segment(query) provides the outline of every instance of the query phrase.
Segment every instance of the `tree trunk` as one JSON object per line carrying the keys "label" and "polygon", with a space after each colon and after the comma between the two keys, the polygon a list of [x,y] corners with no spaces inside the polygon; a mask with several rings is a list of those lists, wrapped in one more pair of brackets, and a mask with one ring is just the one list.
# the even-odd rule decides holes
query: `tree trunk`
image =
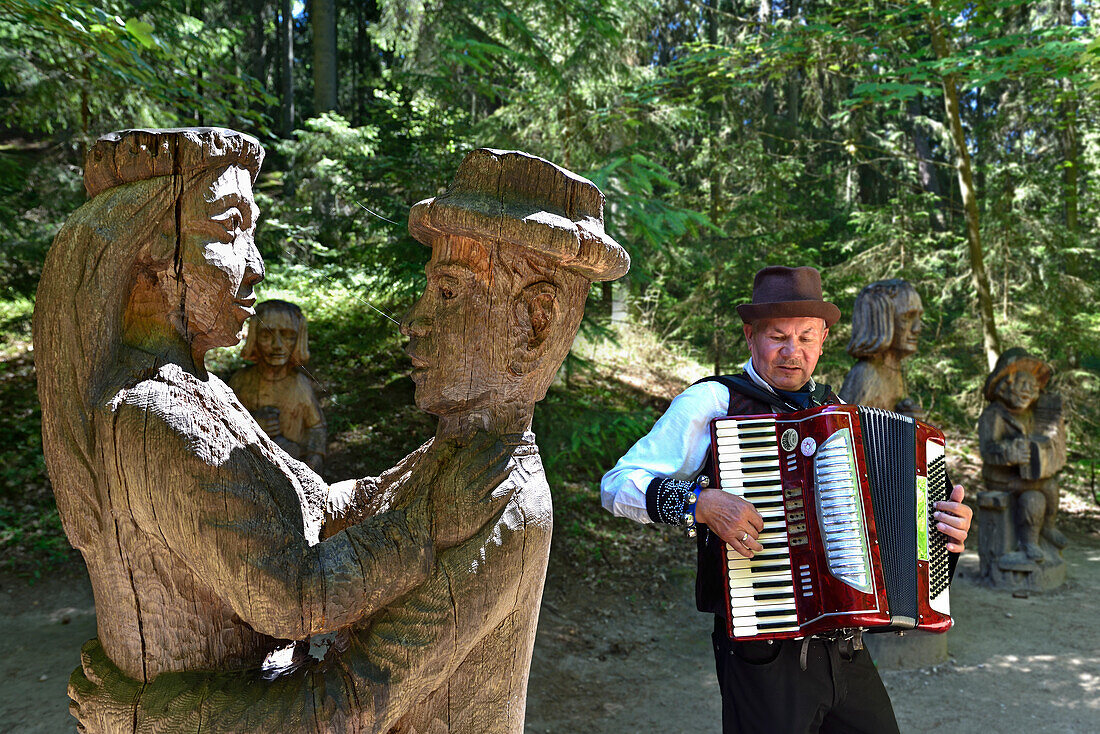
{"label": "tree trunk", "polygon": [[282,0],[279,20],[281,83],[280,126],[280,134],[284,139],[291,137],[294,127],[294,82],[293,77],[294,55],[294,23],[292,15],[292,0]]}
{"label": "tree trunk", "polygon": [[944,210],[944,198],[928,138],[928,132],[918,120],[921,113],[921,99],[917,97],[909,101],[907,111],[911,128],[910,132],[915,152],[918,159],[918,176],[922,190],[936,197],[936,205],[931,214],[931,221],[932,229],[937,232],[944,232],[947,228],[946,218]]}
{"label": "tree trunk", "polygon": [[[946,114],[956,154],[960,194],[963,201],[971,268],[971,278],[977,295],[983,333],[983,345],[990,371],[994,368],[1000,352],[1000,344],[995,322],[990,284],[985,267],[981,240],[977,193],[974,186],[971,162],[961,118],[957,77],[949,72],[943,76],[942,83]],[[949,54],[946,41],[938,14],[938,0],[932,0],[932,13],[929,17],[929,28],[933,49],[938,59],[946,59]]]}
{"label": "tree trunk", "polygon": [[[1078,211],[1079,199],[1078,192],[1080,169],[1079,145],[1077,129],[1078,95],[1070,77],[1061,80],[1063,95],[1061,106],[1061,123],[1064,127],[1061,137],[1063,160],[1063,194],[1065,225],[1072,234],[1078,234]],[[1061,0],[1058,4],[1058,23],[1068,29],[1072,28],[1074,8],[1073,0]]]}
{"label": "tree trunk", "polygon": [[[717,242],[712,242],[713,250],[714,279],[711,303],[713,322],[712,346],[714,354],[714,375],[722,374],[725,330],[729,327],[722,317],[722,300],[725,296],[720,287],[720,261]],[[717,223],[720,211],[721,177],[716,161],[712,161],[708,177],[709,197],[708,215],[712,223]],[[720,99],[708,102],[711,131],[711,144],[716,151],[721,144],[720,136],[722,112]],[[707,37],[710,44],[715,47],[719,41],[719,14],[721,10],[721,0],[711,0],[712,8],[707,23]]]}
{"label": "tree trunk", "polygon": [[[771,81],[765,81],[763,85],[762,96],[763,118],[761,126],[763,135],[762,144],[764,151],[769,153],[773,151],[775,142],[773,133],[774,129],[775,109],[775,93]],[[770,37],[773,10],[771,0],[759,0],[758,13],[758,26],[761,45]]]}
{"label": "tree trunk", "polygon": [[313,32],[314,112],[318,113],[336,110],[338,106],[337,55],[337,43],[336,28],[337,12],[335,0],[311,0],[311,23]]}

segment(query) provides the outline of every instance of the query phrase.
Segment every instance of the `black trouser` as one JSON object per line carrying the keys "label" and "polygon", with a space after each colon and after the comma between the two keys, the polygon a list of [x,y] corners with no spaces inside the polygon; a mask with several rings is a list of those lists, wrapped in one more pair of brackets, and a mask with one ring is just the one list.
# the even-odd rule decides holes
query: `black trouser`
{"label": "black trouser", "polygon": [[812,639],[806,651],[806,670],[800,665],[803,640],[785,640],[773,642],[731,642],[726,635],[725,620],[716,616],[713,638],[717,674],[723,701],[723,734],[838,734],[842,733],[893,734],[899,731],[889,697],[866,649],[845,655],[836,641]]}

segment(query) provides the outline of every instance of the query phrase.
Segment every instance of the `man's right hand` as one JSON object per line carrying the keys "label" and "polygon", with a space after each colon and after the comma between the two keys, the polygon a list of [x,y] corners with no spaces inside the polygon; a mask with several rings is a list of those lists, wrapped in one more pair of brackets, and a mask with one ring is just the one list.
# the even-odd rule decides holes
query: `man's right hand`
{"label": "man's right hand", "polygon": [[763,518],[751,503],[742,498],[715,488],[710,488],[700,492],[696,507],[695,515],[697,523],[706,525],[742,556],[750,558],[764,547],[756,540],[763,528]]}

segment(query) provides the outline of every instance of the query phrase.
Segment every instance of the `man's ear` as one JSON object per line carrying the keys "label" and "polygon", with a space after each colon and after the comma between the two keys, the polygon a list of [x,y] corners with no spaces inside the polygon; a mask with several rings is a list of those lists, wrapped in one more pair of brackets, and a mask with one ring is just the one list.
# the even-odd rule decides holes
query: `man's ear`
{"label": "man's ear", "polygon": [[542,353],[542,346],[551,332],[554,324],[559,318],[558,289],[548,281],[540,281],[524,288],[516,299],[513,311],[515,322],[516,343],[512,345],[515,353],[511,369],[518,374],[522,374],[530,370]]}

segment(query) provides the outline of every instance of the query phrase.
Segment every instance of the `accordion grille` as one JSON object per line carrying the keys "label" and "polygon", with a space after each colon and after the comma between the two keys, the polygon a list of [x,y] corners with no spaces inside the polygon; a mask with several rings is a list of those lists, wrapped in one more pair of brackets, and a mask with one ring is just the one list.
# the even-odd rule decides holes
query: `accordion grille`
{"label": "accordion grille", "polygon": [[917,589],[916,492],[916,426],[914,420],[899,414],[875,408],[860,406],[859,411],[870,489],[888,602],[896,627],[915,626],[918,615]]}

